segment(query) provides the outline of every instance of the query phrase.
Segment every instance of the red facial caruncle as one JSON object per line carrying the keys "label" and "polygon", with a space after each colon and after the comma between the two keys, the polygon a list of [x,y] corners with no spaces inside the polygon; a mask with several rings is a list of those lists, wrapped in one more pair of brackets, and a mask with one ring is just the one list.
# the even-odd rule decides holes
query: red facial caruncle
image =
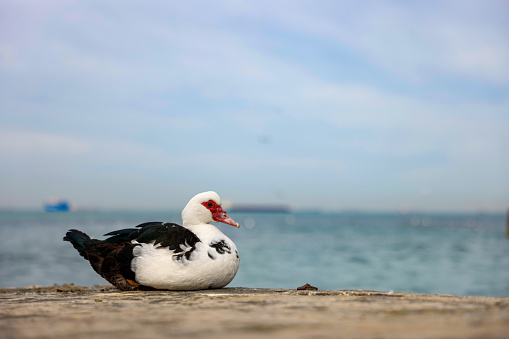
{"label": "red facial caruncle", "polygon": [[208,200],[210,201],[204,202],[201,204],[208,209],[212,214],[213,220],[217,222],[220,222],[231,225],[235,227],[239,228],[239,224],[229,217],[224,209],[218,204],[213,200]]}

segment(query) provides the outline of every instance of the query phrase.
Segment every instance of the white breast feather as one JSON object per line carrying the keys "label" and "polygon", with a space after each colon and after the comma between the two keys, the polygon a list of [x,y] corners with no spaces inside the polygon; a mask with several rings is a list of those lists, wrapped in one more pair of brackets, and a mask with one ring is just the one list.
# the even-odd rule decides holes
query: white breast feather
{"label": "white breast feather", "polygon": [[[195,243],[195,247],[188,260],[185,253],[192,250],[192,246],[187,243],[181,245],[182,252],[176,254],[168,249],[156,246],[152,243],[139,243],[133,240],[132,243],[136,245],[133,250],[134,257],[131,263],[131,268],[135,274],[136,281],[140,284],[160,289],[183,290],[192,290],[225,287],[235,276],[239,266],[239,260],[237,256],[237,248],[233,242],[212,225],[201,225],[196,235],[203,241]],[[223,240],[231,248],[231,253],[220,254],[216,253],[216,259],[212,261],[207,252],[213,249],[208,245]]]}

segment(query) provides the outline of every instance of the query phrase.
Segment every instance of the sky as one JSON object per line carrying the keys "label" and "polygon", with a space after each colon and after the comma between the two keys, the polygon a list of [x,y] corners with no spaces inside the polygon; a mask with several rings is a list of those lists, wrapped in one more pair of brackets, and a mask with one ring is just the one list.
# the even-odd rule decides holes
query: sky
{"label": "sky", "polygon": [[0,209],[40,209],[44,200],[51,196],[65,198],[82,208],[158,210],[183,208],[192,195],[209,190],[217,191],[223,200],[241,204],[287,204],[293,208],[338,211],[370,211],[505,212],[509,206],[509,1],[231,1],[41,1],[0,0]]}

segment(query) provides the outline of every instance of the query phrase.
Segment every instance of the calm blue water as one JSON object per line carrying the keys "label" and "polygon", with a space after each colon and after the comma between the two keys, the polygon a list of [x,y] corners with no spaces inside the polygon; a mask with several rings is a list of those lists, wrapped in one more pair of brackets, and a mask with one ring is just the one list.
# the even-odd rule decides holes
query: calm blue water
{"label": "calm blue water", "polygon": [[[240,271],[230,286],[293,288],[309,283],[321,289],[372,289],[386,291],[397,291],[509,297],[509,239],[505,237],[505,215],[405,215],[377,214],[253,214],[231,213],[232,218],[241,224],[240,230],[220,223],[219,228],[237,244],[241,257]],[[73,283],[81,285],[106,284],[62,237],[69,228],[77,228],[97,238],[112,230],[130,227],[146,221],[167,221],[180,222],[180,213],[85,212],[54,214],[33,212],[0,212],[0,287]]]}

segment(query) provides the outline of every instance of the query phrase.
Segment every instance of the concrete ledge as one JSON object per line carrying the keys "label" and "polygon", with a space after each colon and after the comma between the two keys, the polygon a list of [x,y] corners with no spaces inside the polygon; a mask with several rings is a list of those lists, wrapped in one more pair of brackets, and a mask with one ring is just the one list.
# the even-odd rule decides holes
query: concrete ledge
{"label": "concrete ledge", "polygon": [[72,285],[0,289],[0,332],[3,338],[110,338],[114,337],[133,338],[369,338],[507,338],[509,331],[509,298],[471,297],[358,290],[338,290],[328,291],[238,288],[185,292],[163,291],[139,292],[121,292],[110,286],[84,287]]}

